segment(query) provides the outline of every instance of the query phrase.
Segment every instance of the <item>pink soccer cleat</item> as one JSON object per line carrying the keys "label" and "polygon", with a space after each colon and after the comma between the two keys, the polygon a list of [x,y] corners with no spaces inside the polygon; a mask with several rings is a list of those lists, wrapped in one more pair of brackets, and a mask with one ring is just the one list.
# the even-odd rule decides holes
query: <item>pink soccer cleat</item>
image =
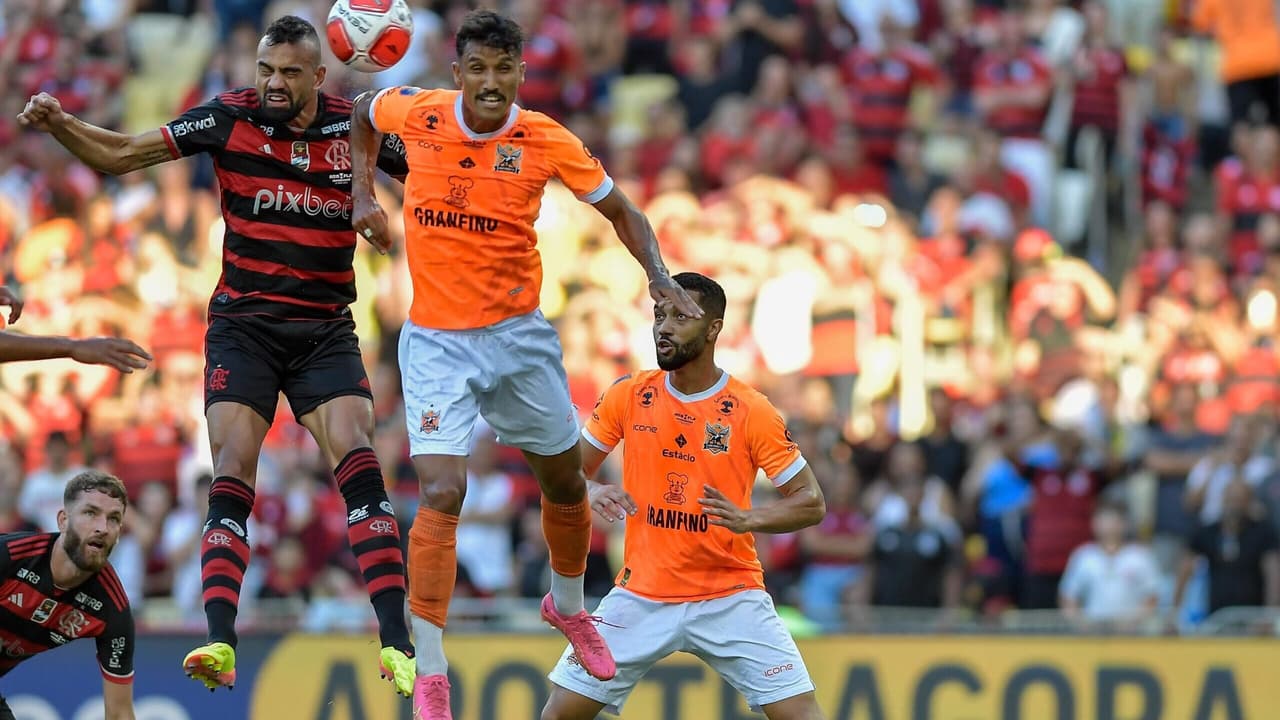
{"label": "pink soccer cleat", "polygon": [[413,693],[413,720],[452,720],[450,705],[450,686],[446,675],[416,676]]}
{"label": "pink soccer cleat", "polygon": [[616,664],[608,647],[594,625],[604,621],[598,616],[588,615],[585,610],[570,616],[561,615],[556,609],[551,594],[544,596],[541,606],[541,616],[549,624],[564,634],[570,643],[578,660],[584,669],[596,679],[608,681],[616,675]]}

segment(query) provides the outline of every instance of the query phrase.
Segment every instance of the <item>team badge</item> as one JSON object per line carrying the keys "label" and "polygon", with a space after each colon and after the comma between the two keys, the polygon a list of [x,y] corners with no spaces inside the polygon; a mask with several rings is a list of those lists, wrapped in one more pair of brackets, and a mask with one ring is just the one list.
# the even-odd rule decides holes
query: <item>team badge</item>
{"label": "team badge", "polygon": [[515,174],[519,174],[521,170],[522,149],[514,145],[504,145],[499,143],[496,147],[497,155],[497,161],[494,166],[494,171]]}
{"label": "team badge", "polygon": [[51,617],[58,603],[54,600],[46,597],[34,611],[31,617],[32,621],[37,624],[43,624]]}
{"label": "team badge", "polygon": [[430,434],[439,431],[440,413],[433,409],[422,412],[421,416],[420,431],[426,434]]}
{"label": "team badge", "polygon": [[729,451],[729,444],[728,444],[731,427],[717,422],[718,423],[705,423],[705,436],[703,449],[714,455],[723,453]]}
{"label": "team badge", "polygon": [[294,141],[291,146],[291,165],[301,170],[305,171],[309,169],[310,162],[308,142],[303,141]]}
{"label": "team badge", "polygon": [[740,403],[737,397],[730,393],[726,393],[717,397],[714,402],[717,407],[717,411],[724,416],[730,416],[738,407]]}

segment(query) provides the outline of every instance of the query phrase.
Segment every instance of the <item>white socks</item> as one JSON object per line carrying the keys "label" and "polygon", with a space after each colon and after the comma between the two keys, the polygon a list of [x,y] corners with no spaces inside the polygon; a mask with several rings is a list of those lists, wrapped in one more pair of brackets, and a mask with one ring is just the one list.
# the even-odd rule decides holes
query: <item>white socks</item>
{"label": "white socks", "polygon": [[443,675],[447,673],[448,664],[444,654],[443,645],[443,629],[424,619],[411,615],[411,623],[414,636],[413,640],[416,654],[417,675],[422,676]]}
{"label": "white socks", "polygon": [[556,610],[562,615],[574,615],[584,610],[584,584],[585,574],[572,577],[561,575],[553,571],[551,581],[551,594]]}

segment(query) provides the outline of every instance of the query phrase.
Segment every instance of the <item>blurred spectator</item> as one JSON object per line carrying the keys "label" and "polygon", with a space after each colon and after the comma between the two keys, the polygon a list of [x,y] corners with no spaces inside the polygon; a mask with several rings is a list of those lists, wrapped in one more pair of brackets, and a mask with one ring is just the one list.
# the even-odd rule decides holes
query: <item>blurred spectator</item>
{"label": "blurred spectator", "polygon": [[1103,503],[1093,513],[1092,526],[1094,541],[1080,546],[1072,552],[1062,579],[1059,591],[1059,606],[1068,618],[1082,620],[1089,625],[1136,630],[1144,620],[1154,617],[1160,590],[1161,579],[1155,559],[1147,547],[1127,540],[1127,511],[1122,507]]}
{"label": "blurred spectator", "polygon": [[1189,384],[1180,384],[1173,387],[1167,410],[1150,436],[1150,449],[1145,458],[1145,467],[1155,475],[1154,521],[1155,547],[1164,567],[1170,567],[1173,560],[1169,553],[1175,553],[1193,528],[1190,515],[1186,512],[1183,499],[1188,475],[1204,454],[1218,444],[1218,438],[1201,431],[1196,423],[1196,412],[1199,401],[1197,388]]}
{"label": "blurred spectator", "polygon": [[1237,415],[1233,420],[1221,448],[1202,458],[1191,470],[1187,478],[1185,502],[1187,511],[1197,516],[1200,525],[1210,525],[1222,518],[1225,489],[1233,482],[1242,481],[1255,491],[1276,469],[1272,458],[1257,451],[1257,423],[1251,418]]}
{"label": "blurred spectator", "polygon": [[716,36],[723,45],[725,61],[730,77],[735,79],[734,90],[744,93],[749,92],[756,84],[761,66],[767,57],[796,50],[803,39],[803,26],[798,13],[798,3],[794,0],[732,0],[729,13],[715,25]]}
{"label": "blurred spectator", "polygon": [[1128,66],[1123,50],[1112,43],[1108,28],[1108,10],[1103,0],[1088,0],[1082,5],[1087,24],[1083,40],[1072,58],[1067,72],[1074,91],[1069,133],[1065,150],[1065,161],[1068,167],[1085,167],[1080,163],[1078,142],[1081,134],[1089,126],[1100,131],[1104,149],[1104,164],[1109,167],[1115,159],[1119,141],[1125,138],[1132,126],[1135,99]]}
{"label": "blurred spectator", "polygon": [[40,526],[27,518],[19,509],[19,490],[23,485],[23,475],[21,465],[11,448],[0,449],[0,534],[20,532],[41,532]]}
{"label": "blurred spectator", "polygon": [[928,475],[941,479],[952,495],[959,496],[962,480],[970,465],[970,454],[968,445],[956,436],[953,427],[953,401],[943,388],[933,388],[929,394],[932,425],[930,433],[919,440],[925,460]]}
{"label": "blurred spectator", "polygon": [[545,595],[550,582],[549,555],[545,539],[541,527],[541,512],[539,504],[531,504],[519,515],[518,536],[515,558],[516,565],[515,572],[519,596],[525,598],[539,598]]}
{"label": "blurred spectator", "polygon": [[63,496],[67,484],[73,477],[87,468],[73,461],[72,450],[67,434],[60,431],[50,433],[45,443],[45,463],[43,467],[29,474],[22,484],[18,500],[18,509],[24,517],[41,528],[45,533],[58,531],[57,515],[63,506]]}
{"label": "blurred spectator", "polygon": [[809,618],[834,631],[839,627],[841,601],[847,589],[859,580],[865,560],[870,552],[875,533],[858,507],[859,480],[851,467],[846,465],[838,469],[832,468],[829,475],[824,474],[824,494],[827,504],[827,514],[819,525],[804,529],[800,534],[800,546],[806,558],[806,564],[800,578],[801,607]]}
{"label": "blurred spectator", "polygon": [[1209,597],[1209,613],[1230,607],[1264,606],[1273,607],[1280,606],[1280,545],[1273,527],[1268,523],[1258,521],[1252,515],[1253,492],[1245,482],[1236,480],[1232,482],[1223,490],[1222,518],[1199,529],[1192,536],[1178,575],[1173,607],[1180,607],[1186,586],[1196,568],[1197,558],[1204,558],[1208,567]]}
{"label": "blurred spectator", "polygon": [[927,51],[911,43],[908,28],[900,26],[886,18],[882,28],[883,41],[872,43],[863,42],[851,49],[842,60],[842,69],[851,94],[852,106],[851,112],[869,160],[882,166],[890,164],[895,155],[899,135],[907,128],[913,92],[920,86],[936,86],[940,80],[938,71]]}
{"label": "blurred spectator", "polygon": [[460,516],[457,541],[458,563],[465,567],[472,588],[485,595],[505,594],[514,587],[511,522],[514,517],[512,480],[496,466],[496,439],[487,427],[476,427],[472,450],[467,463],[467,488]]}
{"label": "blurred spectator", "polygon": [[863,581],[868,590],[871,605],[893,607],[954,607],[959,604],[962,584],[961,546],[958,527],[947,518],[924,515],[925,483],[921,477],[907,477],[899,488],[908,513],[905,517],[877,526],[870,563]]}

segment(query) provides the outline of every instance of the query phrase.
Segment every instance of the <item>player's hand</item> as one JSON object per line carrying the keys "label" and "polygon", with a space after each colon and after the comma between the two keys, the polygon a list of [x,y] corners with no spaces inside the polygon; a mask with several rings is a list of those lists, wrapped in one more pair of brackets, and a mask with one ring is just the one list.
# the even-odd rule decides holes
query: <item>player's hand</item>
{"label": "player's hand", "polygon": [[677,311],[693,318],[701,318],[703,314],[702,310],[692,299],[684,289],[669,276],[665,275],[649,282],[649,291],[652,298],[659,306],[669,301]]}
{"label": "player's hand", "polygon": [[123,373],[132,373],[134,369],[144,369],[153,358],[152,355],[131,341],[119,338],[102,337],[77,340],[73,347],[71,358],[81,363],[88,364],[107,365]]}
{"label": "player's hand", "polygon": [[703,485],[703,496],[698,501],[702,508],[704,514],[711,516],[710,524],[725,527],[735,533],[741,534],[750,531],[750,513],[731,502],[724,494],[714,487],[709,485]]}
{"label": "player's hand", "polygon": [[41,92],[31,97],[23,111],[17,117],[18,124],[23,127],[31,128],[45,132],[49,132],[56,126],[66,122],[70,116],[64,112],[58,99],[47,93]]}
{"label": "player's hand", "polygon": [[11,324],[17,321],[21,315],[24,304],[20,296],[5,286],[0,286],[0,306],[7,306],[11,309],[7,320]]}
{"label": "player's hand", "polygon": [[588,482],[588,493],[590,505],[594,511],[611,523],[620,520],[625,520],[628,515],[635,515],[638,508],[631,496],[618,485],[595,482]]}
{"label": "player's hand", "polygon": [[381,254],[385,255],[390,250],[391,244],[387,214],[380,206],[374,197],[353,197],[352,224],[354,229],[362,237],[369,241],[372,246]]}

